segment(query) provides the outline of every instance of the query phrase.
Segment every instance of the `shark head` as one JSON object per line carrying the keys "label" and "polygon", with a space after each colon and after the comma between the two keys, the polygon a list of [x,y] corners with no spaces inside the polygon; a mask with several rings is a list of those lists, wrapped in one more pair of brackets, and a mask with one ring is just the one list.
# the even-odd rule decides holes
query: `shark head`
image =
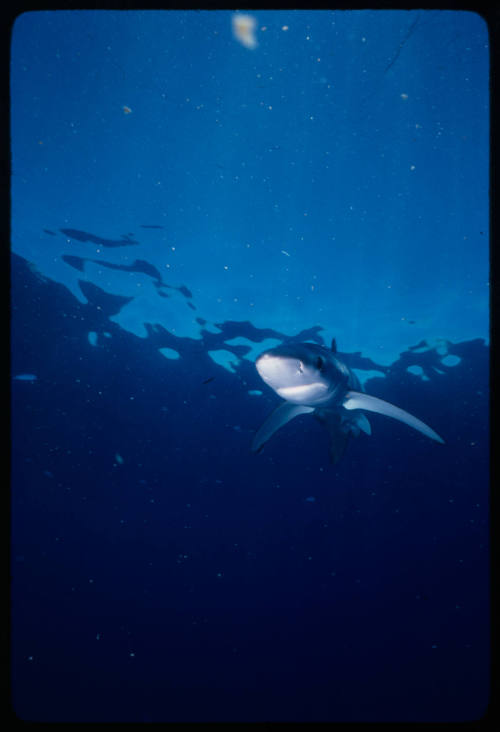
{"label": "shark head", "polygon": [[339,391],[346,392],[348,374],[327,349],[315,344],[303,343],[282,345],[264,352],[256,361],[256,368],[262,380],[282,398],[294,404],[313,406],[324,404],[332,400]]}

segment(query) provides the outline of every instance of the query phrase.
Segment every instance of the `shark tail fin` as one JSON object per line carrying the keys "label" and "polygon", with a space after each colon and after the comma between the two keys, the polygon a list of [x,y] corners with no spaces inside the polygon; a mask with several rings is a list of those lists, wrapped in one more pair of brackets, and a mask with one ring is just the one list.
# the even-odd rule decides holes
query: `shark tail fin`
{"label": "shark tail fin", "polygon": [[331,464],[336,465],[344,455],[349,439],[351,432],[343,423],[340,415],[333,412],[317,410],[314,415],[327,430],[329,437],[329,456]]}
{"label": "shark tail fin", "polygon": [[349,434],[340,430],[333,436],[331,436],[329,450],[329,455],[331,464],[334,465],[338,463],[344,455],[349,439]]}

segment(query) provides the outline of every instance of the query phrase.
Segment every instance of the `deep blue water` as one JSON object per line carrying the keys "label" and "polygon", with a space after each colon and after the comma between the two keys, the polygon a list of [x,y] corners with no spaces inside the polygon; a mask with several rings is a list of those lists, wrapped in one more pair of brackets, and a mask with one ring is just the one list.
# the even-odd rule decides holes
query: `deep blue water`
{"label": "deep blue water", "polygon": [[[231,13],[29,13],[19,17],[13,30],[11,78],[12,162],[11,364],[12,381],[11,700],[19,718],[40,721],[464,721],[482,717],[489,701],[489,590],[488,35],[482,19],[472,13],[336,13],[267,11],[258,14],[258,45],[246,47],[231,34]],[[445,438],[444,446],[382,415],[369,416],[374,434],[353,439],[338,465],[329,463],[327,432],[310,416],[299,417],[274,435],[261,454],[250,453],[252,436],[279,399],[261,382],[253,363],[262,349],[280,342],[329,342],[334,335],[342,357],[371,393],[416,414]]]}

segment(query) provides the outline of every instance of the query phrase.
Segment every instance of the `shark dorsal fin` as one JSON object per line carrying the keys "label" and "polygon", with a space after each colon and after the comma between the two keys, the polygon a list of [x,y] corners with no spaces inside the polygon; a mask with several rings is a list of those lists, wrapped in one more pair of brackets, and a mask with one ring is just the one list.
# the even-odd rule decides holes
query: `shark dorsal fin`
{"label": "shark dorsal fin", "polygon": [[338,352],[337,351],[337,347],[336,340],[334,337],[331,342],[331,351],[334,353]]}

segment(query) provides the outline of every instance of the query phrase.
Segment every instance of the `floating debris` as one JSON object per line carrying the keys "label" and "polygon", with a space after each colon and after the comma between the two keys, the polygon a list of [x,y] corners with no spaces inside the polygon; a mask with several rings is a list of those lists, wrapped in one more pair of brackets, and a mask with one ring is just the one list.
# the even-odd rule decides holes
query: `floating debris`
{"label": "floating debris", "polygon": [[115,459],[117,463],[121,465],[124,461],[122,456],[118,453],[115,454]]}
{"label": "floating debris", "polygon": [[286,256],[288,257],[292,256],[285,250],[281,250],[281,253]]}
{"label": "floating debris", "polygon": [[132,111],[130,107],[124,105],[122,108],[125,115],[126,114],[130,114]]}
{"label": "floating debris", "polygon": [[236,14],[232,16],[232,23],[233,35],[241,44],[250,49],[255,49],[258,44],[255,34],[257,23],[256,19],[252,16],[244,14]]}

